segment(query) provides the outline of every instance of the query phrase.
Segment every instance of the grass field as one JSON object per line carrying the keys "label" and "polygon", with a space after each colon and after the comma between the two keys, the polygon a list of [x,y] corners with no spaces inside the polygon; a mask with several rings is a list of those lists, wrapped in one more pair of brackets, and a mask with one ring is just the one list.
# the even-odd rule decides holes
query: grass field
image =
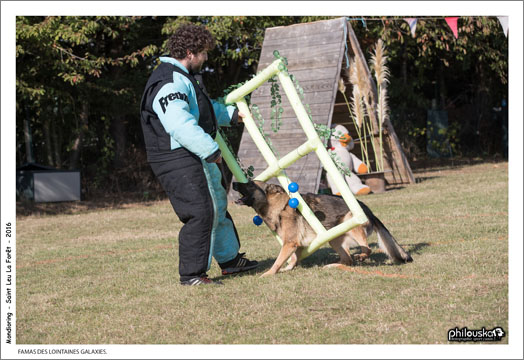
{"label": "grass field", "polygon": [[507,343],[512,330],[508,327],[508,168],[506,162],[455,167],[444,167],[415,172],[418,183],[381,194],[361,197],[413,257],[414,262],[406,265],[390,265],[378,250],[375,235],[369,241],[374,251],[370,259],[350,272],[321,267],[337,260],[336,252],[324,246],[293,271],[262,279],[258,276],[270,267],[279,252],[279,245],[265,226],[256,227],[252,224],[253,210],[231,204],[230,209],[241,237],[243,251],[261,263],[257,271],[235,277],[221,277],[218,266],[214,261],[209,276],[222,279],[225,287],[183,287],[179,285],[177,233],[181,226],[167,200],[142,203],[128,203],[108,208],[84,207],[79,204],[53,215],[43,210],[40,214],[20,215],[17,219],[17,344],[446,344],[448,330],[455,327],[473,329],[501,327],[507,332],[501,343]]}

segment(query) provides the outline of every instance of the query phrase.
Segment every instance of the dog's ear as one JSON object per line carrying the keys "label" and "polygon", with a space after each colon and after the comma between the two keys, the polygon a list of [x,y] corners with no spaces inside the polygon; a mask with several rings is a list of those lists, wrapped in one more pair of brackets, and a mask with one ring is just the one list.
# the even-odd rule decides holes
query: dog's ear
{"label": "dog's ear", "polygon": [[259,188],[263,191],[265,192],[268,184],[267,184],[264,182],[257,180],[253,180],[255,181],[250,181],[254,186]]}

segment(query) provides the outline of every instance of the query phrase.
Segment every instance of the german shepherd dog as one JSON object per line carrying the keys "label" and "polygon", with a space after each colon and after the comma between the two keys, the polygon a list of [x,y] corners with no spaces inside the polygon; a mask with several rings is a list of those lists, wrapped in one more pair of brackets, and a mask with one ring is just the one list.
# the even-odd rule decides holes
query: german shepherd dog
{"label": "german shepherd dog", "polygon": [[[302,249],[309,246],[317,235],[299,211],[288,206],[289,196],[281,186],[258,181],[250,181],[246,183],[233,182],[233,188],[244,196],[235,203],[252,207],[268,226],[279,235],[283,242],[281,250],[273,266],[261,276],[275,275],[291,256],[290,264],[281,271],[287,271],[292,269],[297,265]],[[354,263],[350,253],[350,246],[355,244],[360,246],[361,252],[355,255],[356,260],[363,261],[372,253],[367,242],[367,237],[371,235],[373,230],[377,231],[379,247],[394,261],[404,263],[413,261],[410,255],[401,247],[383,224],[364,203],[358,201],[368,219],[367,222],[352,229],[338,237],[329,241],[330,246],[337,252],[340,258],[340,263],[326,265],[326,267],[334,267],[345,269]],[[339,196],[308,193],[301,196],[314,213],[325,228],[329,229],[351,218],[353,214],[349,210],[344,200]]]}

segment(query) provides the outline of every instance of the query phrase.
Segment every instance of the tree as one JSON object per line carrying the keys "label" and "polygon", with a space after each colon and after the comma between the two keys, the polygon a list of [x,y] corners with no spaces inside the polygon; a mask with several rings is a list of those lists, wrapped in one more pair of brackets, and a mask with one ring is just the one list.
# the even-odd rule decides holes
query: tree
{"label": "tree", "polygon": [[209,93],[214,97],[221,97],[225,89],[231,85],[247,80],[256,72],[264,38],[265,29],[269,27],[283,26],[329,18],[327,17],[272,16],[213,16],[211,17],[180,17],[167,19],[162,31],[166,38],[165,46],[168,36],[173,33],[180,24],[187,22],[206,25],[216,40],[216,48],[209,53],[209,59],[206,63],[206,68],[204,72],[204,77]]}
{"label": "tree", "polygon": [[[114,158],[115,153],[119,155],[124,152],[127,135],[125,129],[126,117],[137,114],[137,92],[147,77],[146,73],[133,70],[145,62],[158,51],[160,30],[163,23],[153,18],[127,17],[17,17],[17,129],[21,129],[21,119],[29,119],[37,155],[36,161],[58,167],[79,168],[82,157],[89,154],[81,151],[87,147],[95,150],[94,163],[104,169]],[[112,129],[112,137],[108,133]]]}
{"label": "tree", "polygon": [[[391,72],[390,101],[394,126],[407,149],[415,148],[424,153],[426,137],[426,110],[432,107],[432,99],[436,99],[436,104],[439,109],[450,110],[467,107],[466,117],[459,119],[450,119],[450,135],[457,152],[476,154],[489,147],[488,143],[499,136],[493,126],[491,109],[495,106],[500,106],[500,100],[507,97],[508,57],[508,42],[496,17],[460,17],[458,21],[458,38],[456,39],[444,19],[418,18],[416,36],[412,37],[408,24],[400,18],[384,18],[380,21],[369,21],[365,30],[357,22],[354,27],[363,47],[363,51],[368,52],[375,39],[379,37],[384,38],[389,54],[389,63]],[[491,154],[496,149],[492,145]]]}

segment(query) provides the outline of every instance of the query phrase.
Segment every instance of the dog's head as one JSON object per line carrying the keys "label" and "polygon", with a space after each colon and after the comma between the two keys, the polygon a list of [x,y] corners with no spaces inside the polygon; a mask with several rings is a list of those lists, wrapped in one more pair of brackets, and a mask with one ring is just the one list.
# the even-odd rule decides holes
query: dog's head
{"label": "dog's head", "polygon": [[265,190],[267,184],[263,182],[250,180],[246,183],[233,182],[233,189],[241,194],[243,197],[237,200],[235,203],[240,205],[244,205],[252,207],[260,207],[267,203],[267,200]]}
{"label": "dog's head", "polygon": [[252,207],[256,210],[259,210],[263,208],[268,205],[268,197],[272,198],[271,195],[276,194],[285,193],[284,189],[281,186],[273,184],[268,184],[264,182],[255,180],[255,181],[250,180],[246,183],[233,182],[233,189],[241,194],[243,197],[237,200],[236,203],[240,205],[246,205]]}

